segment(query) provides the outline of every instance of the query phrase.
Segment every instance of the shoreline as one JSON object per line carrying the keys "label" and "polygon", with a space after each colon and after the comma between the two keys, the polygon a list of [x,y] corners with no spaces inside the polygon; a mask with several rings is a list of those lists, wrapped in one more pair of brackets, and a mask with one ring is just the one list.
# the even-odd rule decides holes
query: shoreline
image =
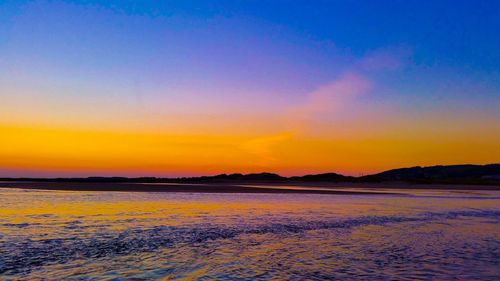
{"label": "shoreline", "polygon": [[500,191],[500,186],[464,185],[420,184],[401,182],[373,183],[338,183],[317,182],[313,183],[287,182],[236,182],[230,183],[226,182],[216,183],[155,183],[133,182],[81,182],[73,181],[59,182],[37,181],[0,181],[0,189],[5,188],[17,188],[31,190],[76,191],[137,192],[175,192],[198,193],[291,193],[314,194],[353,195],[400,195],[405,193],[405,190],[450,191],[470,192],[479,191]]}
{"label": "shoreline", "polygon": [[7,188],[15,188],[31,190],[68,191],[88,191],[125,192],[174,192],[197,193],[285,193],[314,194],[349,195],[396,195],[401,193],[393,192],[362,191],[340,190],[329,190],[324,187],[316,186],[322,189],[316,189],[312,186],[307,186],[302,189],[292,188],[288,188],[274,184],[260,183],[261,187],[251,186],[247,183],[241,184],[219,184],[215,183],[203,184],[169,183],[167,184],[145,183],[97,183],[75,182],[28,182],[0,181],[0,189]]}

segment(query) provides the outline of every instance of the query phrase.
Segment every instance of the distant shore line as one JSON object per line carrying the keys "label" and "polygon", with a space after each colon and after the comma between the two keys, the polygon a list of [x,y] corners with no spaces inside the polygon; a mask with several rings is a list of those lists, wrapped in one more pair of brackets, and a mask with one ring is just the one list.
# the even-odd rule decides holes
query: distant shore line
{"label": "distant shore line", "polygon": [[402,185],[413,184],[412,188],[427,189],[431,186],[436,186],[437,189],[446,189],[446,186],[463,186],[467,188],[473,186],[475,190],[480,186],[485,186],[478,189],[500,189],[500,164],[489,164],[483,165],[463,164],[461,165],[442,165],[423,167],[418,166],[414,167],[394,169],[375,174],[356,177],[333,173],[310,174],[301,176],[293,176],[287,177],[268,172],[244,174],[238,173],[191,177],[164,178],[160,177],[107,177],[51,178],[17,178],[1,177],[0,181],[19,182],[40,182],[63,183],[119,183],[182,184],[236,185],[249,184],[284,185],[349,185],[353,184],[357,186],[378,184],[389,185],[393,184]]}
{"label": "distant shore line", "polygon": [[274,193],[317,194],[346,195],[396,195],[403,194],[405,190],[449,190],[466,191],[495,190],[500,191],[500,186],[468,185],[441,185],[429,184],[427,185],[396,182],[388,183],[365,184],[355,183],[311,183],[307,184],[299,183],[289,183],[285,185],[277,183],[254,182],[252,183],[246,182],[226,184],[222,183],[200,183],[196,184],[184,183],[157,183],[93,182],[57,182],[35,181],[0,181],[0,189],[16,188],[30,190],[74,191],[119,192],[172,192],[195,193]]}
{"label": "distant shore line", "polygon": [[81,182],[48,182],[0,181],[0,189],[5,188],[16,188],[32,190],[74,191],[111,191],[120,192],[174,192],[197,193],[291,193],[314,194],[360,195],[364,195],[397,194],[392,192],[362,191],[338,190],[314,189],[314,187],[298,189],[267,185],[259,187],[254,186],[230,184],[178,184],[174,183],[170,184],[140,183],[117,183],[103,182],[99,183]]}

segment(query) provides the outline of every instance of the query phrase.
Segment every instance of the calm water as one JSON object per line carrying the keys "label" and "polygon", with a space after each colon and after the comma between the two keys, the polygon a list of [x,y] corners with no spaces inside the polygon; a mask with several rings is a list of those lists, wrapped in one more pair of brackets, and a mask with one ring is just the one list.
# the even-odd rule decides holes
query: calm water
{"label": "calm water", "polygon": [[31,191],[12,189],[0,189],[0,279],[26,280],[47,279],[103,280],[160,279],[295,280],[354,279],[403,280],[428,279],[445,280],[500,280],[500,193],[491,192],[487,193],[420,192],[408,195],[347,196],[343,195],[265,194],[118,193]]}

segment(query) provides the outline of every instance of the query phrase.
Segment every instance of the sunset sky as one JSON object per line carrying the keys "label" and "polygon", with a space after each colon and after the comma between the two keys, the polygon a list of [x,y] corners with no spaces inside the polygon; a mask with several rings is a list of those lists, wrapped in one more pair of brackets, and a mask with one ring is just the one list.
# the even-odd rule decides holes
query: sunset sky
{"label": "sunset sky", "polygon": [[477,164],[500,162],[500,1],[128,1],[7,1],[0,1],[0,177],[109,176],[184,176],[239,172],[274,172],[285,175],[331,172],[359,175],[405,166],[472,163]]}

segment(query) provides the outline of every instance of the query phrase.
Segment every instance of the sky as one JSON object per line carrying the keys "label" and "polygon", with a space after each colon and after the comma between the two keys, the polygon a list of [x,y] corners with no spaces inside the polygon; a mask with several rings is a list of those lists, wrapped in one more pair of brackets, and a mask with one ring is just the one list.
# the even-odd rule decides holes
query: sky
{"label": "sky", "polygon": [[226,173],[274,172],[284,175],[335,172],[357,176],[400,167],[472,163],[472,164],[500,163],[500,1],[128,1],[18,1],[2,0],[0,4],[0,177],[112,176],[190,176]]}

